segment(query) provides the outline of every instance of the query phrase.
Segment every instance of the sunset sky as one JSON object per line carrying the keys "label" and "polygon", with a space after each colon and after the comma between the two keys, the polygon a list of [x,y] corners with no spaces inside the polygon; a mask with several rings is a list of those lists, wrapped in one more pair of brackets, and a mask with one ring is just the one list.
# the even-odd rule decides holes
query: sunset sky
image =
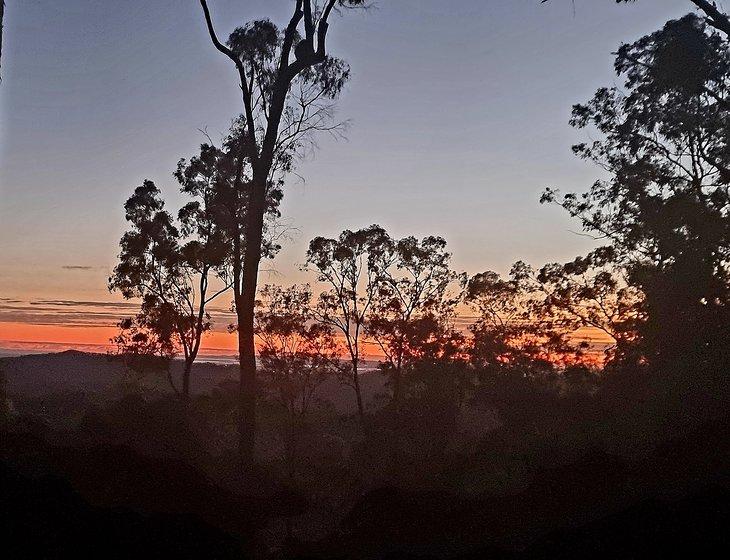
{"label": "sunset sky", "polygon": [[[597,169],[572,157],[570,145],[586,137],[567,126],[572,102],[586,101],[597,87],[617,83],[611,62],[619,40],[630,41],[689,11],[687,0],[647,0],[622,7],[609,0],[554,0],[545,5],[536,0],[377,0],[373,10],[334,19],[329,44],[333,53],[348,60],[354,75],[339,106],[339,116],[351,122],[346,141],[320,137],[317,156],[302,163],[287,187],[282,211],[293,237],[263,275],[262,281],[286,284],[313,280],[299,269],[309,239],[379,222],[394,236],[438,234],[447,238],[456,269],[474,273],[488,269],[506,272],[516,259],[534,264],[571,259],[592,245],[561,210],[538,204],[540,192],[546,187],[583,191],[599,176]],[[235,75],[228,61],[211,47],[197,0],[25,0],[7,2],[0,90],[0,348],[52,348],[105,343],[114,332],[113,324],[137,306],[107,292],[106,281],[115,262],[124,225],[122,203],[146,177],[162,188],[171,209],[181,203],[172,173],[179,158],[192,156],[203,139],[201,128],[218,140],[241,107]],[[280,25],[291,3],[283,0],[212,0],[210,4],[220,36],[248,20],[278,12]],[[214,316],[218,330],[207,342],[209,348],[233,349],[233,337],[222,332],[231,318],[225,297],[217,303]]]}

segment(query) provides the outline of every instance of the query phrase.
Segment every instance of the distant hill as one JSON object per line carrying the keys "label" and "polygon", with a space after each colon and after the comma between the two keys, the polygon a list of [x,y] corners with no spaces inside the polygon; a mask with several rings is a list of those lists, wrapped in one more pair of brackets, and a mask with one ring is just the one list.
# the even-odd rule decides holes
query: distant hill
{"label": "distant hill", "polygon": [[[122,363],[112,360],[105,354],[68,350],[63,352],[0,358],[0,368],[4,371],[6,379],[6,390],[9,396],[38,397],[55,394],[84,392],[112,396],[120,394],[124,383],[131,380]],[[201,362],[194,365],[191,377],[191,389],[194,395],[208,393],[221,384],[227,382],[235,383],[238,378],[238,366]],[[350,413],[355,410],[354,396],[351,389],[340,384],[338,380],[332,379],[321,386],[318,392],[318,398],[331,402],[340,412]],[[373,370],[363,375],[361,383],[364,396],[368,402],[386,391],[385,378]],[[159,373],[151,373],[136,381],[148,389],[164,392],[172,392],[165,375]],[[172,375],[178,386],[183,363],[175,360],[172,365]]]}
{"label": "distant hill", "polygon": [[[6,389],[9,395],[19,395],[31,397],[70,392],[115,393],[128,377],[122,363],[112,360],[105,354],[68,350],[60,353],[40,354],[0,358],[0,365],[5,372],[6,382]],[[201,363],[195,365],[192,380],[192,389],[194,393],[208,392],[222,381],[235,378],[236,367]],[[159,373],[149,373],[141,382],[162,391],[171,391],[165,377]],[[174,362],[171,369],[175,380],[179,379],[182,368],[182,362]]]}

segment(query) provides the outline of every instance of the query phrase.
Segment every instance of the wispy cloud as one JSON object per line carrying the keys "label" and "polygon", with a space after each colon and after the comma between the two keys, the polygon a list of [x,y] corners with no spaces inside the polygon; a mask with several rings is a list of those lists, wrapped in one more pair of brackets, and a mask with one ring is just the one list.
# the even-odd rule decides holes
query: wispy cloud
{"label": "wispy cloud", "polygon": [[[0,322],[75,327],[115,326],[121,318],[134,315],[140,310],[140,304],[136,302],[65,300],[42,299],[30,301],[23,301],[6,298],[0,298]],[[223,332],[230,321],[230,311],[224,308],[209,308],[210,313],[213,317],[214,330]]]}
{"label": "wispy cloud", "polygon": [[74,327],[113,326],[124,316],[133,315],[139,308],[139,304],[131,302],[118,302],[63,300],[45,300],[23,301],[4,298],[0,301],[0,322],[21,323],[39,325],[50,325]]}
{"label": "wispy cloud", "polygon": [[66,307],[99,307],[113,309],[139,309],[139,303],[125,302],[83,301],[77,300],[50,300],[42,299],[29,302],[30,305],[39,306]]}

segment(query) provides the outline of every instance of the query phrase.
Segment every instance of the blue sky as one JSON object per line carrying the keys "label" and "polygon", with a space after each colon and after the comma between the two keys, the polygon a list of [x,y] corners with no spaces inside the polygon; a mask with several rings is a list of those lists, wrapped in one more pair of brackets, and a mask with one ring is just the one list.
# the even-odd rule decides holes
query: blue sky
{"label": "blue sky", "polygon": [[[302,163],[286,190],[282,213],[296,232],[263,281],[290,283],[307,279],[298,269],[308,240],[315,235],[336,235],[340,230],[380,223],[395,236],[437,234],[447,237],[456,268],[473,273],[490,268],[502,272],[517,258],[536,264],[569,259],[586,250],[592,241],[575,233],[577,227],[560,209],[541,206],[537,199],[546,186],[583,191],[598,177],[598,170],[572,157],[570,145],[586,137],[568,126],[571,104],[588,99],[596,88],[615,83],[611,54],[620,43],[633,40],[692,9],[687,0],[647,0],[619,7],[611,0],[555,0],[545,5],[536,0],[378,0],[372,10],[334,19],[329,44],[333,53],[350,61],[354,74],[339,106],[339,117],[352,121],[346,140],[320,139],[317,156]],[[118,240],[124,228],[122,203],[145,177],[154,180],[164,191],[172,208],[180,204],[172,173],[179,158],[192,155],[203,138],[200,127],[218,139],[241,108],[231,64],[210,46],[197,0],[7,0],[0,106],[0,295],[27,300],[46,298],[92,301],[109,299],[105,280],[116,259]],[[248,20],[264,16],[283,23],[291,2],[283,0],[209,0],[220,36]]]}

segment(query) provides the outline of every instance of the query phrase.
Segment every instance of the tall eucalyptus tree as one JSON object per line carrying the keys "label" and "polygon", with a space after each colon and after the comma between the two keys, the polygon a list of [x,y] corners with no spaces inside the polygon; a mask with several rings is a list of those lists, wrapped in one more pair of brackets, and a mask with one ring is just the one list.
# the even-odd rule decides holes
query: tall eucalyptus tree
{"label": "tall eucalyptus tree", "polygon": [[282,31],[268,19],[252,21],[234,30],[225,43],[220,41],[215,30],[207,1],[200,0],[211,41],[217,50],[231,60],[238,75],[243,107],[242,125],[245,132],[240,148],[244,158],[236,178],[236,189],[248,198],[248,208],[243,235],[245,246],[242,262],[235,263],[233,285],[237,322],[240,377],[239,448],[242,465],[250,465],[253,459],[256,425],[257,371],[254,340],[255,301],[269,190],[280,187],[286,173],[291,171],[297,157],[313,146],[311,142],[314,133],[323,131],[335,133],[342,128],[333,118],[333,102],[337,99],[349,77],[349,67],[345,62],[330,55],[326,42],[332,13],[342,9],[362,7],[365,0],[328,0],[322,4],[311,0],[296,0],[287,26]]}

